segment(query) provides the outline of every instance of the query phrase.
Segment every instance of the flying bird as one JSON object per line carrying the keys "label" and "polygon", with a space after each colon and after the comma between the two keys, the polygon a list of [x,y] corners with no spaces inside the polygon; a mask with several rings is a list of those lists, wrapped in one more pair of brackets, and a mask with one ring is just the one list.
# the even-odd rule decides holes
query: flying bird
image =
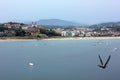
{"label": "flying bird", "polygon": [[106,62],[105,63],[104,65],[103,62],[100,56],[101,55],[98,55],[100,60],[101,65],[98,65],[99,67],[105,69],[111,57],[111,56],[110,54]]}

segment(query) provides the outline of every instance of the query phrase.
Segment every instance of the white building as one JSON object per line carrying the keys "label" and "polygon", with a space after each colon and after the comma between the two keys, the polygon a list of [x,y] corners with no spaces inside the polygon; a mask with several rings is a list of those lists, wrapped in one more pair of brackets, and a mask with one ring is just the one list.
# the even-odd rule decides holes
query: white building
{"label": "white building", "polygon": [[28,28],[28,26],[22,26],[23,31],[24,30],[27,30]]}
{"label": "white building", "polygon": [[66,31],[62,31],[61,34],[61,36],[66,37],[67,36],[67,32]]}

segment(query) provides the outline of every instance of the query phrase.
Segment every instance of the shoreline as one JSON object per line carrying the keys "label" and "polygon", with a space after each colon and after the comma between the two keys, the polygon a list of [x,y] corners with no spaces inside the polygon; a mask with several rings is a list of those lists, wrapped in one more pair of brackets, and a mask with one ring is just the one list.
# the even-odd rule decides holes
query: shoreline
{"label": "shoreline", "polygon": [[42,39],[45,40],[100,40],[113,39],[120,39],[120,37],[83,37],[85,38],[79,37],[66,37],[64,38],[54,38]]}
{"label": "shoreline", "polygon": [[21,41],[36,41],[39,40],[37,41],[42,40],[100,40],[113,39],[113,40],[116,39],[120,39],[120,37],[83,37],[85,38],[79,37],[67,37],[63,38],[54,38],[40,39],[0,39],[0,42],[8,42]]}
{"label": "shoreline", "polygon": [[0,42],[10,42],[23,41],[33,41],[37,39],[0,39]]}

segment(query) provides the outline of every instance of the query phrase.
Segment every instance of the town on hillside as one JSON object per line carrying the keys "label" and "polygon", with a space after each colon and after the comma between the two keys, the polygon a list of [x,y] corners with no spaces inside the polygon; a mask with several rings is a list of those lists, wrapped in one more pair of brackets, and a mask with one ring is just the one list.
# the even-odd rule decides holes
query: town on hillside
{"label": "town on hillside", "polygon": [[28,38],[26,39],[31,38],[42,38],[57,37],[103,37],[107,36],[111,37],[120,36],[120,27],[116,26],[115,27],[107,26],[108,27],[102,26],[88,26],[86,27],[82,26],[68,27],[62,28],[64,27],[60,28],[62,27],[48,28],[47,26],[47,28],[40,25],[36,25],[38,24],[36,22],[32,22],[32,23],[28,25],[28,24],[19,23],[15,22],[7,22],[9,23],[4,23],[0,24],[0,37],[3,38],[9,37],[10,38]]}

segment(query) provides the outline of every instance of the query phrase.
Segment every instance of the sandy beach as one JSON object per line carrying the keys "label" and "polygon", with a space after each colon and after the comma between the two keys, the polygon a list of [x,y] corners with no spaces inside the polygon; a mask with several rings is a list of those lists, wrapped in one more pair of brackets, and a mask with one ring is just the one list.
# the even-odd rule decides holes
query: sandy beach
{"label": "sandy beach", "polygon": [[[41,40],[99,40],[112,39],[120,39],[120,37],[83,37],[85,38],[79,37],[66,37],[64,38],[54,38],[40,39]],[[18,41],[34,41],[39,39],[0,39],[0,42],[5,42]]]}
{"label": "sandy beach", "polygon": [[98,40],[111,39],[120,39],[120,37],[83,37],[85,38],[79,37],[67,37],[69,38],[65,37],[67,38],[53,38],[43,39],[46,40],[95,40],[100,39]]}
{"label": "sandy beach", "polygon": [[21,41],[33,41],[37,39],[0,39],[0,42],[8,42]]}
{"label": "sandy beach", "polygon": [[54,38],[42,39],[45,40],[99,40],[112,39],[120,39],[120,37],[83,37],[85,38],[79,37],[69,37],[67,38]]}

